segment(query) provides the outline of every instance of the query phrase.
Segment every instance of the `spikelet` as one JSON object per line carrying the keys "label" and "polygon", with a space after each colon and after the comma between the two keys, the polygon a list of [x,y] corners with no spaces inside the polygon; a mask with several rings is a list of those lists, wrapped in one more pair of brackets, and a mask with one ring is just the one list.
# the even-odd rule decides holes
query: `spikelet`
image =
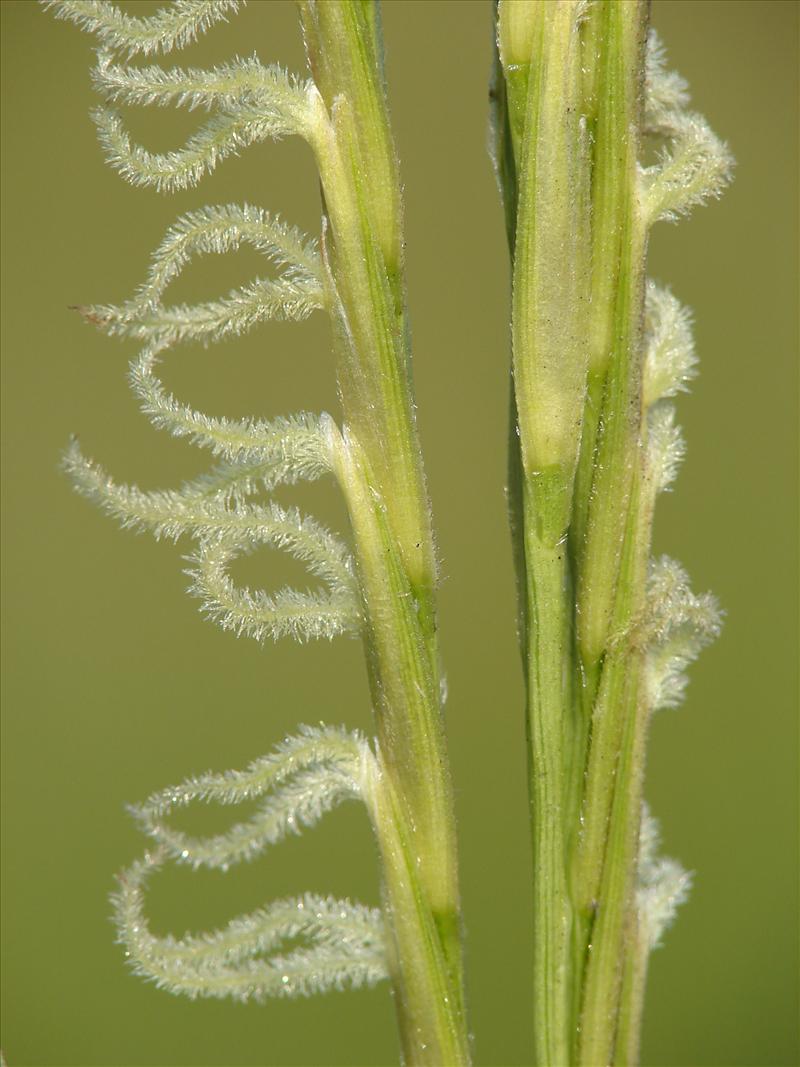
{"label": "spikelet", "polygon": [[[189,213],[177,220],[153,255],[148,279],[132,300],[120,306],[86,306],[78,309],[87,319],[113,335],[131,336],[167,345],[178,341],[197,340],[207,343],[227,336],[240,335],[267,318],[301,320],[323,305],[320,261],[315,242],[260,208],[249,205],[221,205]],[[219,300],[192,306],[165,307],[162,300],[168,286],[198,254],[220,255],[239,250],[244,242],[250,245],[278,269],[278,276],[270,279],[259,279]]]}
{"label": "spikelet", "polygon": [[152,153],[140,146],[132,143],[117,113],[107,108],[97,108],[93,114],[99,140],[112,167],[133,185],[151,186],[163,192],[170,192],[196,185],[204,175],[213,171],[219,162],[252,144],[293,134],[310,137],[311,112],[309,102],[303,90],[291,84],[287,78],[280,94],[275,94],[270,108],[266,108],[259,102],[242,101],[235,106],[221,107],[186,143],[182,149],[164,153]]}
{"label": "spikelet", "polygon": [[[340,541],[311,519],[273,503],[266,507],[246,502],[243,495],[260,480],[271,488],[280,481],[279,472],[272,464],[218,467],[212,474],[185,484],[180,490],[145,492],[134,486],[116,484],[98,465],[85,458],[74,441],[65,457],[64,466],[73,479],[76,489],[129,529],[148,530],[158,537],[176,538],[188,533],[198,541],[198,552],[190,558],[191,592],[202,600],[204,614],[225,628],[263,641],[268,635],[274,639],[287,635],[307,639],[358,631],[360,618],[357,592],[350,555]],[[308,566],[309,571],[329,586],[326,594],[285,589],[273,595],[235,588],[227,574],[227,567],[236,555],[247,554],[263,544],[284,549]]]}
{"label": "spikelet", "polygon": [[[98,62],[92,73],[93,84],[109,103],[141,106],[173,104],[193,110],[199,107],[210,109],[216,106],[231,108],[242,102],[257,103],[261,95],[269,97],[285,89],[287,74],[277,65],[263,66],[255,55],[207,70],[192,68],[176,68],[164,69],[156,65],[144,67],[130,67],[114,63],[112,53],[102,50],[98,54]],[[297,87],[300,83],[290,80],[290,86]]]}
{"label": "spikelet", "polygon": [[[274,752],[253,762],[246,770],[202,775],[161,791],[131,810],[143,830],[174,859],[193,865],[222,869],[235,862],[257,856],[269,845],[304,826],[313,826],[324,814],[346,799],[359,798],[368,779],[363,767],[372,760],[367,743],[358,733],[349,733],[340,728],[301,726],[298,735],[285,739]],[[186,807],[195,801],[214,802],[229,806],[257,799],[262,801],[261,807],[250,821],[235,826],[225,834],[205,839],[195,839],[166,825],[164,821],[174,809]]]}
{"label": "spikelet", "polygon": [[643,804],[640,834],[640,854],[636,898],[640,939],[651,950],[660,946],[663,934],[674,920],[678,907],[687,899],[693,878],[675,859],[659,856],[660,835],[657,821],[652,817],[646,804]]}
{"label": "spikelet", "polygon": [[[196,411],[166,391],[155,369],[175,344],[188,341],[206,344],[242,334],[268,319],[301,320],[326,304],[317,244],[259,207],[227,205],[203,208],[179,218],[156,250],[147,280],[128,303],[79,307],[84,318],[110,334],[139,339],[144,345],[131,367],[130,382],[145,414],[157,427],[209,449],[220,461],[207,473],[173,490],[147,491],[115,481],[72,441],[63,462],[76,490],[126,527],[173,540],[189,535],[197,545],[190,558],[191,592],[201,599],[204,613],[225,628],[260,640],[288,635],[300,640],[358,632],[361,624],[360,595],[348,548],[314,520],[262,497],[277,487],[333,472],[337,430],[329,416],[302,414],[269,420],[219,418]],[[143,910],[145,880],[167,860],[222,870],[319,821],[323,814],[348,799],[361,799],[375,812],[376,761],[365,739],[338,729],[306,727],[245,771],[204,775],[158,793],[132,812],[155,847],[120,876],[113,902],[117,931],[133,969],[173,993],[256,1001],[373,984],[388,974],[382,912],[348,901],[313,895],[278,901],[207,934],[158,937],[149,931]],[[156,155],[131,142],[119,116],[106,105],[94,115],[110,164],[132,183],[169,191],[192,185],[227,156],[256,141],[297,133],[312,140],[320,115],[315,87],[253,57],[208,70],[125,66],[113,54],[148,55],[181,46],[240,6],[237,1],[176,0],[149,18],[131,17],[111,3],[47,0],[57,15],[97,34],[102,44],[93,77],[108,105],[173,104],[210,111],[207,121],[180,150]],[[165,304],[165,291],[197,255],[234,253],[245,242],[263,255],[275,271],[215,300],[190,306]],[[324,589],[312,591],[284,589],[272,594],[235,586],[227,570],[233,560],[262,546],[281,548],[303,562]],[[168,824],[169,813],[196,800],[233,804],[257,798],[256,814],[219,835],[193,838]]]}
{"label": "spikelet", "polygon": [[[133,365],[130,382],[154,424],[208,446],[227,460],[206,475],[175,490],[145,492],[134,486],[117,484],[99,465],[84,457],[75,441],[63,461],[78,490],[127,527],[174,539],[188,533],[199,545],[191,559],[191,592],[202,600],[204,613],[224,628],[262,640],[290,635],[303,640],[359,630],[358,598],[350,556],[341,542],[311,520],[274,505],[260,506],[247,499],[255,493],[304,478],[316,478],[332,469],[327,420],[305,415],[268,422],[220,420],[203,415],[166,394],[153,369],[159,357],[174,344],[186,340],[214,341],[229,334],[241,334],[263,318],[302,317],[321,304],[318,257],[314,243],[259,208],[228,205],[187,214],[172,227],[155,253],[149,276],[133,300],[122,306],[81,307],[82,316],[110,333],[144,338],[149,342]],[[235,252],[244,241],[252,245],[280,269],[279,277],[234,291],[227,299],[190,307],[165,307],[162,301],[167,288],[196,255]],[[327,594],[284,589],[273,595],[234,587],[226,571],[231,560],[264,544],[287,549],[328,586]]]}
{"label": "spikelet", "polygon": [[279,481],[289,482],[305,478],[313,479],[332,469],[329,443],[332,421],[328,415],[317,416],[302,414],[278,418],[270,421],[253,419],[239,420],[209,416],[193,409],[165,391],[154,370],[161,355],[169,346],[165,343],[156,343],[145,347],[131,366],[130,379],[131,387],[139,399],[143,411],[157,428],[164,429],[177,437],[187,437],[194,443],[210,449],[212,453],[238,465],[267,458],[282,456],[284,473]]}
{"label": "spikelet", "polygon": [[[685,79],[667,69],[664,48],[652,30],[646,46],[644,130],[661,144],[658,163],[640,170],[640,191],[645,223],[675,218],[722,191],[731,178],[733,161],[729,151],[702,117],[688,110],[689,96]],[[642,400],[645,430],[645,468],[652,493],[670,488],[686,451],[683,436],[675,421],[675,409],[670,400],[687,389],[697,367],[690,312],[668,290],[648,280],[645,297],[645,352],[642,381]],[[686,668],[704,646],[718,635],[722,616],[715,599],[709,594],[697,596],[691,592],[686,572],[674,561],[664,557],[651,562],[647,599],[645,680],[650,709],[676,706],[681,701],[687,683]]]}
{"label": "spikelet", "polygon": [[135,303],[142,306],[160,302],[166,289],[196,254],[223,254],[238,250],[243,242],[248,243],[279,268],[284,279],[319,289],[321,282],[321,268],[316,242],[304,236],[299,230],[284,223],[261,208],[247,204],[206,207],[181,217],[170,229],[154,254],[148,279],[138,292]]}
{"label": "spikelet", "polygon": [[163,53],[188,45],[213,24],[225,20],[241,6],[241,0],[174,0],[150,17],[134,17],[123,12],[117,5],[106,0],[44,0],[44,7],[54,10],[56,18],[69,20],[84,30],[96,34],[105,47],[124,52],[129,56]]}
{"label": "spikelet", "polygon": [[[359,624],[358,596],[348,551],[330,533],[295,511],[252,503],[253,494],[332,471],[330,418],[302,415],[269,421],[216,418],[193,410],[166,391],[155,373],[156,364],[173,344],[188,341],[207,343],[242,334],[266,319],[303,319],[324,304],[319,256],[314,242],[259,207],[226,205],[204,208],[179,218],[156,250],[148,278],[134,298],[121,306],[99,305],[78,308],[86,319],[110,333],[138,338],[146,344],[132,366],[130,380],[145,413],[158,427],[207,447],[224,461],[208,474],[175,490],[145,492],[134,486],[117,484],[73,442],[63,462],[77,489],[126,526],[174,539],[188,533],[199,545],[191,560],[192,591],[202,598],[204,612],[225,628],[260,639],[290,634],[301,639],[356,631]],[[116,115],[104,108],[95,115],[112,163],[134,181],[172,189],[195,181],[225,155],[256,139],[304,131],[312,83],[302,83],[278,67],[264,67],[255,57],[206,71],[192,69],[131,68],[113,63],[113,51],[135,55],[181,47],[209,25],[237,9],[237,3],[176,2],[149,18],[131,18],[109,3],[50,2],[57,15],[97,34],[102,41],[94,81],[110,102],[201,105],[214,112],[208,122],[181,151],[157,157],[131,145]],[[219,299],[190,306],[164,304],[165,291],[195,256],[234,252],[248,242],[277,269],[276,277],[259,278]],[[226,570],[232,559],[265,544],[289,550],[329,587],[325,593],[282,590],[273,595],[234,587]]]}
{"label": "spikelet", "polygon": [[718,636],[721,626],[722,616],[715,598],[709,593],[698,595],[691,593],[687,572],[675,561],[665,556],[652,563],[648,586],[648,649],[645,666],[646,685],[651,709],[674,707],[681,702],[687,684],[686,669],[704,647]]}
{"label": "spikelet", "polygon": [[[315,247],[295,231],[254,208],[229,206],[208,208],[180,219],[155,254],[150,277],[134,299],[122,305],[89,305],[76,308],[85,319],[112,335],[129,336],[149,341],[136,364],[132,377],[133,388],[145,402],[157,408],[174,406],[164,395],[152,372],[162,353],[173,344],[188,341],[207,343],[243,334],[267,319],[300,321],[323,305]],[[177,277],[196,251],[220,253],[237,250],[245,240],[282,268],[276,278],[258,279],[223,298],[195,305],[165,306],[161,299],[168,284]]]}
{"label": "spikelet", "polygon": [[686,448],[685,442],[681,429],[675,422],[675,408],[673,404],[661,402],[650,411],[647,418],[647,437],[646,468],[653,492],[658,493],[669,490],[676,477],[685,454]]}
{"label": "spikelet", "polygon": [[[240,531],[200,536],[197,554],[188,558],[191,566],[187,572],[193,580],[189,591],[201,599],[203,613],[223,628],[260,641],[288,636],[300,640],[324,637],[330,638],[343,633],[358,633],[360,625],[360,613],[350,557],[339,541],[310,518],[301,516],[296,510],[286,511],[273,504],[266,515],[258,516]],[[273,594],[236,588],[227,573],[228,566],[239,555],[248,553],[261,543],[285,548],[328,586],[329,593],[305,592],[287,588]]]}
{"label": "spikelet", "polygon": [[671,221],[690,212],[693,207],[719,196],[730,180],[733,166],[733,158],[726,144],[715,135],[703,117],[687,109],[689,99],[686,83],[679,75],[666,70],[664,49],[655,35],[651,35],[648,45],[645,85],[645,128],[662,142],[657,161],[653,166],[641,168],[640,178],[643,213],[648,226],[659,220]]}
{"label": "spikelet", "polygon": [[[114,63],[114,52],[123,52],[129,57],[169,51],[186,45],[209,26],[239,9],[238,0],[211,3],[206,0],[176,0],[150,18],[129,17],[112,3],[71,0],[43,0],[58,18],[67,19],[97,36],[102,44],[93,76],[95,87],[105,96],[106,104],[92,113],[101,144],[112,167],[134,185],[149,186],[165,192],[193,186],[218,163],[251,144],[297,134],[312,142],[320,117],[312,81],[295,78],[276,65],[264,66],[254,57],[209,70],[175,68],[167,70],[156,65],[140,68]],[[119,115],[110,105],[164,105],[169,103],[210,110],[210,117],[179,150],[155,154],[132,142]]]}
{"label": "spikelet", "polygon": [[666,50],[657,32],[651,29],[648,35],[645,65],[645,113],[644,122],[646,132],[655,135],[669,131],[672,115],[686,109],[690,99],[686,80],[678,73],[667,69]]}
{"label": "spikelet", "polygon": [[643,402],[646,409],[658,401],[688,390],[688,384],[696,375],[697,359],[694,348],[691,311],[680,303],[668,289],[648,279],[645,297],[645,338],[646,350],[643,381]]}
{"label": "spikelet", "polygon": [[[132,811],[145,832],[156,842],[156,847],[120,875],[118,892],[112,897],[119,939],[134,970],[169,991],[195,997],[231,997],[241,1001],[302,995],[373,984],[387,975],[382,913],[353,902],[308,894],[298,898],[276,901],[248,915],[237,917],[221,929],[199,935],[156,937],[149,931],[145,917],[143,892],[147,878],[168,860],[226,870],[231,863],[251,858],[290,833],[315,824],[323,814],[348,798],[359,798],[371,785],[370,764],[375,760],[364,738],[339,729],[302,727],[299,736],[287,738],[275,752],[253,763],[246,771],[204,775],[158,793]],[[255,798],[262,799],[256,815],[221,835],[198,840],[168,826],[164,821],[174,809],[201,800],[231,805]]]}

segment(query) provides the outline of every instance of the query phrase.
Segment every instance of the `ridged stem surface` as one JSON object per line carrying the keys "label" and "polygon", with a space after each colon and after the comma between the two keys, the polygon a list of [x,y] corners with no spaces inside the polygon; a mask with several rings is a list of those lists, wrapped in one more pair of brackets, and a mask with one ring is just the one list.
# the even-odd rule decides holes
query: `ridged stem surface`
{"label": "ridged stem surface", "polygon": [[392,974],[404,1059],[407,1064],[456,1065],[469,1062],[464,1006],[454,813],[441,707],[441,682],[434,597],[436,580],[432,532],[412,401],[409,342],[402,255],[402,217],[397,163],[388,120],[377,5],[330,0],[300,3],[309,62],[329,118],[327,134],[317,148],[328,225],[324,250],[336,345],[339,385],[345,423],[338,449],[337,472],[346,495],[354,533],[365,619],[365,649],[377,726],[380,773],[373,816],[381,848]]}
{"label": "ridged stem surface", "polygon": [[533,859],[534,993],[533,1011],[536,1063],[548,1067],[576,1063],[606,1065],[613,1062],[625,947],[636,922],[634,903],[646,707],[640,690],[644,650],[633,633],[643,607],[652,514],[643,487],[642,331],[646,229],[639,214],[637,165],[647,8],[644,3],[601,2],[588,7],[565,0],[524,1],[499,5],[499,72],[494,82],[496,158],[513,258],[512,341],[517,445],[512,434],[511,502],[522,603]]}

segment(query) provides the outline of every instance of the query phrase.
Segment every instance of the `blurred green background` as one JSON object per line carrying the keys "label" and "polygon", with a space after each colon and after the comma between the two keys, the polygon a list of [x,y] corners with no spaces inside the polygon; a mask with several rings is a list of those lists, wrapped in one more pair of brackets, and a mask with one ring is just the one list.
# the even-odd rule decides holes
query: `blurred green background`
{"label": "blurred green background", "polygon": [[[5,1],[3,17],[3,183],[4,619],[3,1044],[9,1065],[385,1065],[398,1060],[388,988],[259,1007],[175,999],[128,975],[108,920],[112,875],[143,848],[123,805],[196,771],[243,766],[304,720],[370,727],[367,691],[357,642],[257,647],[205,624],[183,591],[181,550],[122,532],[72,493],[56,466],[70,433],[121,479],[166,486],[204,468],[204,455],[153,430],[125,387],[126,362],[136,347],[97,335],[66,308],[73,303],[123,300],[144,276],[149,254],[176,215],[207,203],[254,201],[318,233],[318,188],[310,152],[297,141],[257,147],[226,163],[197,189],[171,197],[127,186],[102,162],[89,117],[91,40],[28,2]],[[654,234],[650,270],[695,309],[702,376],[678,406],[690,447],[685,470],[657,514],[656,548],[685,562],[698,590],[714,589],[728,614],[723,637],[695,666],[686,706],[659,715],[652,730],[647,795],[663,826],[665,848],[698,873],[692,899],[651,964],[643,1060],[652,1065],[787,1065],[797,1063],[796,374],[797,6],[789,2],[656,2],[652,14],[675,66],[689,78],[696,103],[739,159],[735,184],[722,201]],[[521,685],[515,644],[513,587],[504,505],[508,276],[501,215],[484,145],[491,15],[483,2],[389,0],[384,13],[390,94],[406,192],[408,262],[419,411],[442,560],[441,625],[449,683],[448,718],[460,824],[472,1021],[479,1065],[529,1063],[529,881]],[[376,859],[364,813],[354,806],[334,813],[315,831],[226,876],[165,871],[149,894],[157,930],[211,927],[276,895],[312,889],[377,901]],[[176,352],[164,373],[170,386],[204,410],[234,415],[336,409],[326,324],[321,315],[302,325],[271,325],[226,346]],[[178,60],[200,66],[241,52],[302,69],[302,49],[292,4],[257,0]],[[203,261],[174,286],[175,300],[212,296],[254,275],[255,254]],[[132,130],[153,149],[175,146],[198,122],[197,114],[132,113]],[[330,487],[283,493],[336,526],[343,510]],[[299,573],[276,554],[262,555],[237,573],[268,585]]]}

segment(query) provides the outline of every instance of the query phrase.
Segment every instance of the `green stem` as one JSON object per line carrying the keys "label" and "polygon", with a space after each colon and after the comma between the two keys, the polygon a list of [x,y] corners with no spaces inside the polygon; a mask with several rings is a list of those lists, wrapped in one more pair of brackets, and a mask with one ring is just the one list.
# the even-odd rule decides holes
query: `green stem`
{"label": "green stem", "polygon": [[584,998],[580,1026],[578,1063],[590,1067],[613,1063],[621,1000],[624,953],[629,925],[635,924],[635,885],[638,851],[638,836],[642,802],[641,787],[644,756],[644,731],[639,724],[642,701],[639,692],[639,673],[632,664],[624,702],[630,708],[617,766],[617,780],[596,917],[591,932],[592,938],[584,980]]}
{"label": "green stem", "polygon": [[587,358],[585,340],[589,299],[589,261],[588,146],[579,113],[581,78],[578,32],[580,5],[570,2],[500,6],[500,57],[505,75],[504,91],[496,87],[496,106],[507,111],[495,116],[496,159],[506,207],[514,277],[512,332],[514,387],[510,503],[518,505],[518,486],[522,486],[522,529],[515,531],[520,587],[525,590],[522,632],[527,689],[526,711],[533,862],[534,988],[534,1038],[538,1065],[568,1064],[574,1013],[572,938],[573,913],[568,881],[571,822],[579,814],[569,786],[573,776],[579,776],[572,697],[572,579],[567,540],[574,473],[578,459]]}
{"label": "green stem", "polygon": [[413,405],[403,263],[400,186],[386,103],[377,5],[349,0],[302,0],[300,6],[309,61],[326,113],[315,143],[328,223],[324,246],[329,304],[333,314],[339,386],[345,425],[337,446],[337,472],[347,500],[354,536],[365,623],[365,652],[377,727],[380,773],[373,800],[373,816],[381,852],[392,977],[404,1061],[410,1065],[458,1065],[470,1062],[465,1015],[454,808],[443,722],[435,602],[436,573],[432,531]]}
{"label": "green stem", "polygon": [[572,545],[578,573],[577,607],[579,653],[585,674],[597,684],[591,717],[582,826],[573,881],[576,905],[575,960],[582,970],[577,1062],[588,1065],[611,1063],[617,1031],[626,931],[635,923],[634,898],[644,752],[644,713],[641,689],[642,649],[634,631],[643,606],[652,512],[646,487],[642,486],[641,339],[646,230],[638,212],[637,183],[638,131],[640,126],[642,57],[647,12],[645,4],[599,4],[586,34],[596,54],[589,91],[595,133],[593,159],[593,262],[589,373],[584,438],[578,472]]}
{"label": "green stem", "polygon": [[583,813],[583,829],[573,881],[579,919],[576,925],[577,948],[584,961],[578,1062],[590,1067],[602,1062],[637,1063],[647,950],[640,945],[635,898],[645,756],[649,711],[643,676],[646,640],[640,630],[645,613],[645,594],[656,488],[643,456],[636,468],[612,628],[614,638],[604,661],[600,686],[593,716]]}
{"label": "green stem", "polygon": [[614,639],[605,659],[593,716],[583,811],[583,831],[577,856],[574,890],[580,920],[576,923],[577,955],[584,960],[578,1063],[592,1066],[611,1063],[616,1035],[627,932],[635,933],[634,898],[647,714],[642,685],[644,648],[637,629],[642,616],[652,514],[652,496],[638,474],[635,478],[612,627]]}
{"label": "green stem", "polygon": [[633,923],[634,929],[629,928],[627,933],[621,987],[619,1016],[615,1048],[614,1063],[615,1067],[636,1067],[640,1060],[641,1025],[643,1013],[650,945],[643,939],[637,926]]}
{"label": "green stem", "polygon": [[405,1064],[456,1065],[470,1063],[465,1017],[453,804],[440,702],[437,644],[422,630],[413,592],[357,440],[347,435],[339,451],[339,476],[347,497],[358,555],[367,626],[365,642],[368,670],[377,719],[379,757],[382,773],[378,784],[374,820],[383,862],[385,911],[391,935],[392,976]]}
{"label": "green stem", "polygon": [[638,212],[637,173],[646,3],[600,0],[586,12],[569,2],[500,2],[499,49],[505,80],[502,93],[496,86],[496,161],[508,217],[515,208],[515,225],[510,242],[514,265],[513,360],[520,447],[510,449],[524,488],[523,531],[526,602],[526,664],[534,865],[534,949],[536,1062],[544,1067],[579,1062],[609,1064],[616,1032],[623,933],[629,925],[637,847],[641,769],[639,726],[641,652],[633,634],[644,591],[650,526],[640,513],[642,312],[646,231]]}
{"label": "green stem", "polygon": [[534,944],[534,1029],[537,1064],[568,1064],[572,1007],[570,946],[572,933],[572,909],[567,886],[567,830],[564,800],[564,763],[570,740],[563,735],[570,718],[569,672],[563,668],[569,657],[571,617],[566,545],[551,545],[538,534],[536,493],[528,486],[525,513],[525,560],[527,579],[527,614],[530,635],[526,668],[529,777],[534,875],[533,890]]}
{"label": "green stem", "polygon": [[592,298],[590,308],[589,352],[590,358],[587,422],[589,428],[583,449],[583,472],[592,456],[592,477],[583,479],[580,496],[576,497],[578,569],[578,637],[584,666],[594,668],[604,655],[615,597],[641,425],[641,364],[646,230],[637,210],[637,165],[646,5],[638,1],[621,3],[605,0],[591,25],[597,36],[597,110],[592,179]]}
{"label": "green stem", "polygon": [[614,640],[605,657],[593,712],[583,805],[583,823],[574,882],[576,897],[583,911],[593,913],[598,907],[610,818],[618,775],[618,762],[628,721],[635,712],[636,698],[631,669],[637,669],[641,654],[636,649],[635,625],[637,612],[641,610],[644,576],[642,572],[649,540],[640,530],[638,510],[635,499],[628,527],[612,627]]}
{"label": "green stem", "polygon": [[[674,210],[685,208],[701,184],[712,195],[724,180],[728,153],[711,136],[682,170],[681,130],[701,127],[676,104],[673,164],[665,164],[654,187],[640,167],[645,91],[645,45],[650,0],[596,0],[585,6],[566,0],[498,0],[498,46],[493,87],[495,164],[503,198],[513,266],[512,329],[514,396],[511,408],[520,436],[511,435],[510,464],[512,527],[520,585],[527,593],[521,626],[526,670],[535,876],[534,885],[536,1062],[542,1067],[576,1063],[593,1067],[636,1062],[648,945],[668,916],[668,892],[647,858],[637,903],[645,739],[649,714],[645,658],[657,637],[647,617],[646,586],[655,492],[669,476],[680,445],[669,436],[669,412],[643,409],[644,275],[648,229],[654,216],[652,188],[670,187]],[[659,104],[659,71],[652,69],[648,91],[651,110]],[[677,387],[677,381],[647,399],[649,404]],[[518,529],[520,486],[523,490],[522,531]]]}

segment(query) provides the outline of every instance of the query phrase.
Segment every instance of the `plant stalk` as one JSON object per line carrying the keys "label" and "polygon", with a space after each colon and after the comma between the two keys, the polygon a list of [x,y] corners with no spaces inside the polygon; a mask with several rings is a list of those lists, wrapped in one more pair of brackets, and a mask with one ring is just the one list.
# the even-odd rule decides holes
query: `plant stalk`
{"label": "plant stalk", "polygon": [[[512,345],[518,448],[512,439],[511,471],[523,495],[515,552],[526,597],[523,613],[534,876],[534,1061],[543,1067],[573,1064],[609,1065],[614,1059],[626,946],[636,941],[634,896],[647,713],[641,685],[643,649],[635,630],[643,608],[652,511],[643,458],[642,329],[646,228],[639,216],[637,167],[647,3],[600,0],[588,9],[569,0],[501,0],[498,12],[500,69],[493,89],[497,171],[504,200],[513,264]],[[638,1024],[628,1012],[624,1043],[633,1049]]]}
{"label": "plant stalk", "polygon": [[397,162],[388,119],[378,5],[347,0],[302,0],[300,7],[308,58],[327,118],[317,149],[327,221],[324,250],[345,430],[336,445],[337,472],[347,500],[354,535],[365,622],[365,651],[377,729],[380,773],[373,815],[381,851],[392,976],[404,1062],[410,1065],[461,1065],[470,1061],[465,1015],[454,808],[444,730],[435,601],[436,573],[432,530],[413,404],[402,246],[402,214]]}

